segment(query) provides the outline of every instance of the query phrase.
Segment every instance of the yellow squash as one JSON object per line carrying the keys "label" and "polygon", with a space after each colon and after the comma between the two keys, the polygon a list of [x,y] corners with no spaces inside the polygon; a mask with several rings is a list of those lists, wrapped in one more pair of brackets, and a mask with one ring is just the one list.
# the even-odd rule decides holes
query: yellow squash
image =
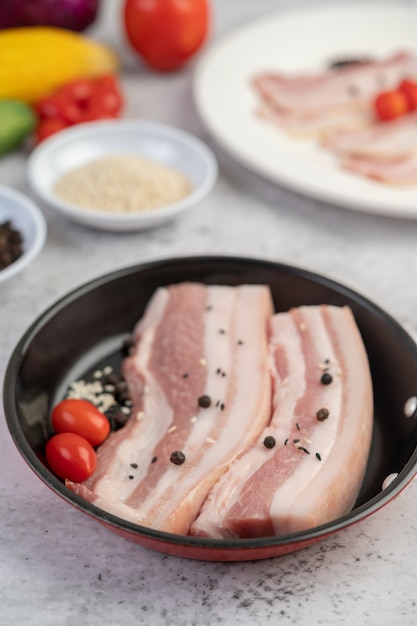
{"label": "yellow squash", "polygon": [[63,29],[48,27],[23,27],[14,29],[8,29],[0,32],[0,99],[13,99],[32,103],[49,94],[59,86],[78,78],[93,77],[116,72],[118,68],[118,60],[114,52],[108,47],[93,41],[82,35]]}

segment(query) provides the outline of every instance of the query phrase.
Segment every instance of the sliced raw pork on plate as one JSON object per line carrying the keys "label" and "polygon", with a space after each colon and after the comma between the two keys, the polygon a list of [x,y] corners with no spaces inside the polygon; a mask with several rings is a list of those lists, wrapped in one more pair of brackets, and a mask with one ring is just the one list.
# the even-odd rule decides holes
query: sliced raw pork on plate
{"label": "sliced raw pork on plate", "polygon": [[267,324],[273,312],[269,287],[256,285],[243,285],[235,287],[183,283],[159,289],[152,298],[134,333],[135,346],[132,354],[124,361],[123,370],[133,401],[132,415],[124,428],[111,434],[98,451],[97,467],[93,475],[82,484],[67,483],[68,487],[104,510],[137,524],[177,534],[187,534],[211,488],[234,459],[254,441],[271,418],[271,380],[268,365]]}
{"label": "sliced raw pork on plate", "polygon": [[328,110],[328,109],[317,111],[290,111],[274,108],[273,104],[269,102],[262,102],[256,112],[259,117],[283,129],[288,133],[295,137],[306,138],[318,136],[325,137],[339,131],[359,129],[365,128],[371,124],[373,120],[373,116],[368,109],[340,108]]}
{"label": "sliced raw pork on plate", "polygon": [[358,156],[376,160],[397,159],[404,158],[417,151],[417,113],[411,113],[390,122],[379,123],[362,130],[354,130],[333,134],[323,140],[322,144],[339,155]]}
{"label": "sliced raw pork on plate", "polygon": [[399,52],[384,60],[378,60],[344,66],[336,70],[329,70],[322,73],[293,76],[284,75],[277,72],[261,73],[254,78],[253,85],[263,100],[269,102],[274,108],[294,112],[318,112],[340,107],[359,108],[364,108],[368,106],[371,99],[379,92],[395,87],[404,77],[417,78],[417,56],[406,52]]}
{"label": "sliced raw pork on plate", "polygon": [[341,160],[341,165],[346,169],[372,179],[390,184],[407,186],[417,184],[417,151],[403,158],[389,159],[384,160],[351,155]]}
{"label": "sliced raw pork on plate", "polygon": [[372,385],[366,353],[350,308],[323,305],[297,308],[274,316],[271,322],[270,357],[274,387],[272,420],[249,450],[237,459],[215,485],[191,529],[192,535],[216,538],[271,536],[301,531],[330,521],[350,511],[358,495],[365,470],[370,447],[373,419]]}

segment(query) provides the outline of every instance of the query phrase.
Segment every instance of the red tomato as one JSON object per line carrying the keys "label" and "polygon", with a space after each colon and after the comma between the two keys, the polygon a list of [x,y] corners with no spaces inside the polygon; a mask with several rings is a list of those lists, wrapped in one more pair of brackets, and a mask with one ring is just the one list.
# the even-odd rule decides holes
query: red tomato
{"label": "red tomato", "polygon": [[402,92],[397,90],[382,92],[376,97],[374,104],[376,114],[380,121],[390,121],[407,113],[408,109],[408,103],[406,97]]}
{"label": "red tomato", "polygon": [[57,95],[69,102],[71,102],[80,108],[85,108],[95,89],[95,84],[93,80],[85,79],[78,79],[80,80],[73,81],[63,86],[57,91]]}
{"label": "red tomato", "polygon": [[408,103],[409,111],[417,110],[417,82],[410,80],[406,79],[401,82],[398,91],[402,93],[405,97]]}
{"label": "red tomato", "polygon": [[48,118],[40,121],[36,134],[36,143],[38,143],[66,127],[69,125],[66,121],[60,118]]}
{"label": "red tomato", "polygon": [[96,454],[90,443],[82,437],[73,433],[60,433],[52,437],[47,441],[45,452],[48,463],[51,469],[58,477],[76,482],[81,482],[87,479],[93,472],[96,466]]}
{"label": "red tomato", "polygon": [[207,35],[210,17],[209,12],[209,0],[125,0],[124,9],[124,25],[127,38],[134,49],[154,69],[164,71],[175,70],[185,63],[202,45]]}
{"label": "red tomato", "polygon": [[57,433],[74,433],[84,437],[94,448],[102,443],[107,437],[110,431],[110,425],[109,421],[104,414],[97,409],[92,403],[82,399],[65,399],[55,406],[52,412],[52,426]]}
{"label": "red tomato", "polygon": [[120,95],[120,88],[117,80],[114,75],[108,74],[110,75],[105,75],[97,78],[94,83],[95,91],[109,92],[116,93]]}

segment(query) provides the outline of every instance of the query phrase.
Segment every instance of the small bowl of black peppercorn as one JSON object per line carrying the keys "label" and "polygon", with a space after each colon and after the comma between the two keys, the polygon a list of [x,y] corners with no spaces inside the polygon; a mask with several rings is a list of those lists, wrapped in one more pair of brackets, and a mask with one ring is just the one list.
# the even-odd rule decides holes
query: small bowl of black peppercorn
{"label": "small bowl of black peppercorn", "polygon": [[4,185],[0,185],[0,282],[4,282],[28,266],[41,251],[45,243],[47,231],[45,219],[36,204],[29,198],[23,194]]}

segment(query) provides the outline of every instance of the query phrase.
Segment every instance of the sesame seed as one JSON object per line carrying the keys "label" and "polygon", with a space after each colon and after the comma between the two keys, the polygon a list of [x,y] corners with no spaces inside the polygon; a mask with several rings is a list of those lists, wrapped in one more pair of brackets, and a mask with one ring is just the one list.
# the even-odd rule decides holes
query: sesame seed
{"label": "sesame seed", "polygon": [[134,476],[132,475],[130,475],[128,476],[130,480],[134,479]]}
{"label": "sesame seed", "polygon": [[138,468],[138,464],[136,463],[131,463],[130,466],[135,469]]}
{"label": "sesame seed", "polygon": [[196,416],[192,416],[190,419],[191,423],[193,423],[197,422],[197,418]]}
{"label": "sesame seed", "polygon": [[210,437],[207,437],[206,440],[207,443],[211,443],[212,444],[216,442],[216,440]]}
{"label": "sesame seed", "polygon": [[311,454],[310,453],[306,448],[302,446],[298,446],[298,450],[300,450],[307,454]]}
{"label": "sesame seed", "polygon": [[157,456],[154,456],[151,461],[152,464],[156,462],[157,460]]}
{"label": "sesame seed", "polygon": [[113,369],[111,366],[106,366],[105,368],[104,366],[103,373],[105,375],[107,375],[112,373]]}
{"label": "sesame seed", "polygon": [[93,374],[93,378],[98,379],[102,377],[103,373],[101,370],[96,370]]}
{"label": "sesame seed", "polygon": [[136,415],[136,419],[139,421],[143,419],[144,415],[144,412],[142,411],[138,411]]}
{"label": "sesame seed", "polygon": [[167,434],[169,434],[175,431],[176,429],[177,431],[177,427],[178,426],[174,425],[172,426],[167,430]]}
{"label": "sesame seed", "polygon": [[220,329],[218,330],[219,334],[226,334],[226,330],[224,329]]}
{"label": "sesame seed", "polygon": [[307,327],[305,323],[303,322],[302,321],[299,325],[299,329],[302,331],[305,331]]}
{"label": "sesame seed", "polygon": [[285,446],[288,444],[289,440],[288,438],[287,438],[284,443],[284,447]]}
{"label": "sesame seed", "polygon": [[185,379],[189,377],[189,374],[187,373],[183,373],[182,375],[182,379],[183,378]]}
{"label": "sesame seed", "polygon": [[130,414],[130,409],[128,407],[124,406],[122,406],[120,410],[125,414],[128,415]]}
{"label": "sesame seed", "polygon": [[300,430],[300,426],[299,426],[298,422],[295,423],[297,430]]}
{"label": "sesame seed", "polygon": [[244,341],[243,343],[243,340],[237,340],[237,344],[239,345],[243,345]]}
{"label": "sesame seed", "polygon": [[205,366],[207,365],[207,360],[203,357],[199,359],[201,360],[199,361],[200,365]]}
{"label": "sesame seed", "polygon": [[223,403],[221,403],[220,406],[221,411],[223,411],[225,407],[225,404]]}
{"label": "sesame seed", "polygon": [[317,451],[315,455],[318,460],[321,461],[321,456]]}

